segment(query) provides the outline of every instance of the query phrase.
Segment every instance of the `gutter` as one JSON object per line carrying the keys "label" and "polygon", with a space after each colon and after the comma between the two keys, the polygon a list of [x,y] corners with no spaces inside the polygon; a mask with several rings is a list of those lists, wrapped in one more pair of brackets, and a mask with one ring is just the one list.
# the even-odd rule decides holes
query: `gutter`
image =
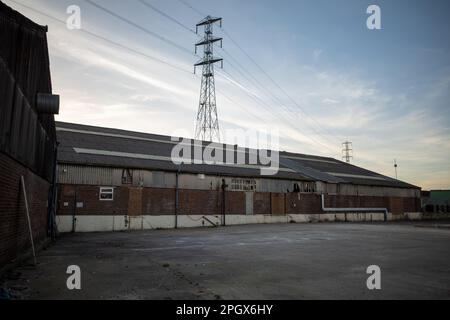
{"label": "gutter", "polygon": [[388,210],[387,208],[329,208],[325,207],[325,195],[323,194],[321,195],[322,211],[326,212],[341,213],[364,213],[362,212],[369,213],[374,213],[378,212],[380,213],[384,213],[384,221],[387,222]]}

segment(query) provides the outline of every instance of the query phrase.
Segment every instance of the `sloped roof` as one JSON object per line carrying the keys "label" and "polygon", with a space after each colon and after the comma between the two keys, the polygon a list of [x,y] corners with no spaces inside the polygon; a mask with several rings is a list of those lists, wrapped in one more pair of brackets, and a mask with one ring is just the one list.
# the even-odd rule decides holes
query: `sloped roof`
{"label": "sloped roof", "polygon": [[[171,171],[178,171],[180,167],[171,161],[172,148],[179,143],[166,136],[134,132],[122,130],[89,126],[69,123],[57,122],[57,135],[59,143],[58,163],[85,165]],[[414,186],[332,158],[284,152],[280,152],[280,169],[275,176],[265,176],[269,178],[314,181],[322,181],[330,183],[338,183],[407,188],[419,188]],[[227,176],[260,177],[260,166],[251,165],[247,158],[246,164],[238,165],[206,165],[182,164],[181,171],[185,172]],[[228,146],[225,148],[235,150],[235,146]],[[246,156],[250,150],[246,149]],[[202,142],[205,147],[207,142]]]}

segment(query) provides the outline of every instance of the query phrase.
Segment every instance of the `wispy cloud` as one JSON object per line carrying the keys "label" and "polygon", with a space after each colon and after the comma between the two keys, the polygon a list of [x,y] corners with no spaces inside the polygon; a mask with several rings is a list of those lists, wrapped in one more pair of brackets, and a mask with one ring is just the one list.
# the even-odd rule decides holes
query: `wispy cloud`
{"label": "wispy cloud", "polygon": [[[288,39],[278,39],[287,46],[280,50],[272,42],[262,43],[259,37],[247,44],[236,38],[297,103],[291,101],[228,42],[227,49],[266,87],[263,91],[226,65],[225,70],[233,76],[217,71],[217,96],[222,129],[241,127],[245,129],[276,128],[280,133],[283,150],[341,158],[341,143],[345,140],[353,140],[355,151],[355,164],[393,177],[393,158],[398,160],[400,178],[426,188],[450,188],[450,144],[449,115],[450,69],[438,68],[440,72],[428,75],[425,85],[419,88],[416,83],[405,85],[399,82],[392,89],[383,83],[376,82],[370,74],[359,73],[353,66],[353,55],[350,67],[336,65],[332,49],[326,42],[312,41],[302,34],[302,48],[288,46],[299,44],[286,32]],[[61,120],[164,134],[171,134],[180,128],[193,133],[200,83],[199,77],[169,68],[165,65],[81,33],[69,31],[62,26],[26,10],[27,15],[42,23],[50,25],[49,39],[54,89],[62,96]],[[102,14],[93,10],[86,12],[84,26],[118,42],[189,70],[196,61],[195,57],[182,56],[136,31],[121,24],[116,26]],[[147,13],[135,11],[126,14],[130,16],[136,15],[152,29],[159,30],[180,43],[190,45],[186,34],[173,29],[166,20],[148,19]],[[64,2],[37,1],[30,4],[51,14],[64,17]],[[387,57],[384,76],[387,82],[392,65]],[[429,54],[441,54],[442,48],[432,49]],[[248,28],[245,32],[257,34],[261,31]],[[195,24],[197,16],[185,18]],[[367,69],[372,70],[373,61],[368,61]],[[113,2],[113,6],[120,8],[121,2]],[[160,5],[177,6],[161,1]],[[185,16],[186,12],[178,11],[178,16]],[[289,19],[275,22],[281,25]],[[311,31],[314,39],[321,38]],[[208,2],[212,9],[215,2]],[[274,38],[283,36],[281,31]]]}

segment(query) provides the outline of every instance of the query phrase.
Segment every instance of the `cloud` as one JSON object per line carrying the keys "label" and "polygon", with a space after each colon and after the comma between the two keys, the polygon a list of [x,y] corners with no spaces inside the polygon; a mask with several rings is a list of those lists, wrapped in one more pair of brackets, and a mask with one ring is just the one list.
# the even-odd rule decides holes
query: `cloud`
{"label": "cloud", "polygon": [[52,45],[51,44],[53,54],[58,54],[63,57],[91,67],[96,67],[110,71],[114,71],[122,76],[138,81],[169,92],[173,94],[182,95],[189,95],[192,93],[180,87],[148,75],[147,73],[143,73],[136,70],[110,58],[105,55],[97,53],[90,49],[60,41],[54,41]]}
{"label": "cloud", "polygon": [[[283,89],[291,95],[298,105],[294,104],[270,82],[258,74],[258,80],[265,84],[267,90],[259,90],[254,86],[249,87],[240,75],[228,70],[234,77],[218,76],[217,89],[239,104],[232,103],[218,92],[218,108],[222,128],[239,127],[247,129],[268,127],[279,129],[282,140],[281,148],[288,151],[316,154],[340,158],[341,143],[346,139],[354,142],[356,164],[393,177],[393,158],[400,162],[399,173],[401,179],[428,188],[450,188],[450,137],[447,105],[450,80],[450,71],[442,71],[442,77],[430,80],[428,90],[411,94],[402,89],[401,85],[390,91],[369,79],[354,72],[332,67],[322,68],[317,64],[329,57],[320,49],[309,50],[314,60],[313,65],[298,65],[298,56],[293,60],[286,58],[263,67],[275,78],[273,70],[280,73],[278,81]],[[179,128],[193,132],[200,80],[194,76],[174,70],[166,66],[76,32],[69,32],[62,26],[57,24],[50,27],[49,40],[54,87],[61,95],[62,102],[60,120],[155,133],[169,134]],[[166,50],[134,32],[126,39],[126,32],[120,29],[117,33],[95,21],[86,21],[83,25],[126,45],[188,69],[191,61],[177,56],[173,50]],[[278,102],[267,91],[276,92]],[[51,6],[47,2],[45,12],[51,12]],[[39,17],[42,24],[48,24]]]}

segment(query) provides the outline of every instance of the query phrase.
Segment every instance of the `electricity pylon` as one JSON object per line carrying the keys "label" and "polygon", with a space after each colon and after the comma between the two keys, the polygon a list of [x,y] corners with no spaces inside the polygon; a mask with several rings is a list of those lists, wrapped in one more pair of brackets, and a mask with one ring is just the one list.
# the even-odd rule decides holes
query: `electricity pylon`
{"label": "electricity pylon", "polygon": [[204,31],[205,35],[203,39],[195,45],[195,53],[200,45],[204,47],[204,54],[203,59],[194,65],[194,74],[197,67],[202,66],[202,76],[200,96],[199,106],[197,115],[195,137],[196,139],[200,140],[214,142],[212,141],[220,142],[220,135],[216,99],[214,73],[214,64],[219,63],[220,62],[223,69],[223,58],[214,57],[214,45],[216,42],[220,42],[221,48],[223,39],[213,36],[213,25],[217,23],[222,27],[222,18],[216,18],[208,16],[196,25],[196,31],[198,34],[198,28],[204,26]]}
{"label": "electricity pylon", "polygon": [[349,142],[347,141],[343,143],[343,151],[342,149],[343,155],[343,161],[344,159],[346,163],[350,163],[352,158],[354,157],[352,155],[353,151],[352,146],[352,142]]}

